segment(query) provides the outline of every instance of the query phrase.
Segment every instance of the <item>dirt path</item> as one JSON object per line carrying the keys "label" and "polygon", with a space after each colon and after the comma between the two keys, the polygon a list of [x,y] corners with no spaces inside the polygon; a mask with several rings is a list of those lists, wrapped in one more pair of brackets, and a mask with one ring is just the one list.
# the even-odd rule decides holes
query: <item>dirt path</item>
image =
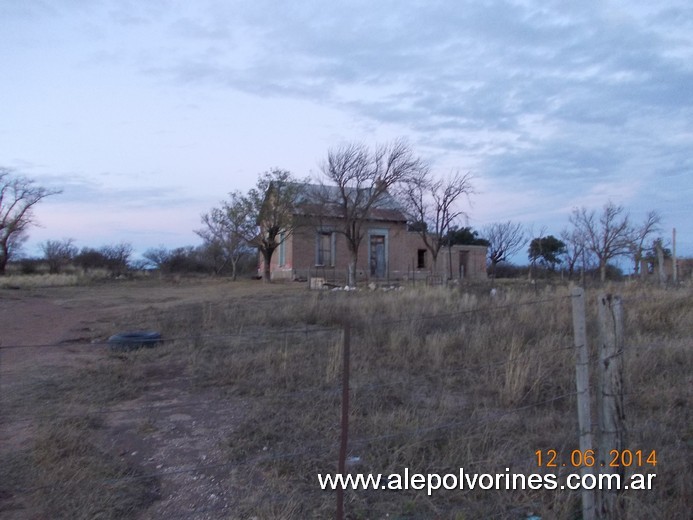
{"label": "dirt path", "polygon": [[[220,398],[216,389],[193,388],[180,367],[164,367],[149,374],[147,393],[136,399],[118,402],[106,416],[101,436],[107,451],[140,468],[143,473],[156,475],[160,482],[160,499],[139,516],[144,519],[187,517],[194,511],[194,518],[226,518],[233,501],[229,495],[227,481],[232,470],[224,464],[223,442],[243,416],[245,404],[239,399]],[[154,308],[159,310],[179,305],[220,300],[228,293],[228,286],[216,283],[184,286],[148,285],[108,285],[92,287],[25,290],[0,290],[0,344],[4,347],[0,352],[0,397],[12,400],[31,374],[90,365],[103,359],[105,349],[92,347],[90,342],[103,342],[110,334],[127,328],[127,320],[139,311]],[[0,450],[18,450],[30,446],[34,432],[32,423],[4,418],[0,423]],[[20,504],[4,508],[0,496],[0,511],[12,510],[12,519],[33,518]]]}

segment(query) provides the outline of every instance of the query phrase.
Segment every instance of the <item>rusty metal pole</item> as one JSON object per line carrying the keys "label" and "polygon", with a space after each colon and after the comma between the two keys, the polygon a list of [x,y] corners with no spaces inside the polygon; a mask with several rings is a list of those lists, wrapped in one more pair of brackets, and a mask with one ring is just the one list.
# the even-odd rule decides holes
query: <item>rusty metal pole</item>
{"label": "rusty metal pole", "polygon": [[676,241],[676,228],[673,228],[672,233],[672,280],[674,285],[676,285],[678,281],[678,268],[677,264]]}
{"label": "rusty metal pole", "polygon": [[[346,461],[348,442],[349,418],[349,389],[350,367],[350,324],[347,318],[344,324],[343,335],[343,362],[342,385],[341,432],[339,457],[338,462],[338,473],[342,475],[346,474]],[[336,516],[337,520],[344,520],[344,489],[338,486],[337,491],[337,507]]]}

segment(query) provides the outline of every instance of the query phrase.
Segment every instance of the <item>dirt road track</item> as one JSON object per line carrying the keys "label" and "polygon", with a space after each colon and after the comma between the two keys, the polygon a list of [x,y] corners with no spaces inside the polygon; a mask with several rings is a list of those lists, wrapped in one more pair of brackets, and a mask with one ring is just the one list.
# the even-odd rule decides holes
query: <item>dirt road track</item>
{"label": "dirt road track", "polygon": [[[203,282],[180,285],[123,283],[89,287],[72,287],[19,290],[0,289],[0,345],[7,348],[0,349],[0,390],[6,398],[20,389],[30,374],[78,367],[102,361],[105,349],[93,347],[91,342],[103,342],[110,334],[127,329],[133,318],[148,309],[164,310],[178,306],[206,302],[217,302],[232,295],[242,297],[244,291],[255,293],[264,289],[257,284],[237,284],[231,292],[229,283]],[[162,473],[160,499],[138,517],[144,519],[165,518],[173,512],[194,511],[211,508],[213,512],[196,518],[223,518],[232,499],[226,482],[231,468],[187,472],[189,467],[224,464],[222,442],[243,415],[244,403],[240,400],[219,399],[215,389],[191,388],[184,378],[171,384],[169,367],[152,378],[147,395],[117,404],[118,409],[140,409],[136,412],[108,413],[103,433],[107,450],[140,467],[146,473]],[[0,426],[0,445],[5,449],[21,449],[30,444],[34,429],[32,423],[3,420]],[[11,518],[31,518],[30,513],[19,510]],[[146,408],[152,404],[163,407],[154,413]],[[152,431],[142,434],[143,423]]]}

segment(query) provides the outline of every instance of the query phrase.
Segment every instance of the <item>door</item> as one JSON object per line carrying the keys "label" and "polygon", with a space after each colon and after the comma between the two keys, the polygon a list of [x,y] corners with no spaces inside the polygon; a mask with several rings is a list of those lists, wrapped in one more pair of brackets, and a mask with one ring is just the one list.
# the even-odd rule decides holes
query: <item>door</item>
{"label": "door", "polygon": [[385,235],[371,235],[370,240],[370,273],[371,277],[380,278],[384,278],[386,274]]}
{"label": "door", "polygon": [[459,278],[462,279],[469,277],[469,251],[460,251],[459,258]]}

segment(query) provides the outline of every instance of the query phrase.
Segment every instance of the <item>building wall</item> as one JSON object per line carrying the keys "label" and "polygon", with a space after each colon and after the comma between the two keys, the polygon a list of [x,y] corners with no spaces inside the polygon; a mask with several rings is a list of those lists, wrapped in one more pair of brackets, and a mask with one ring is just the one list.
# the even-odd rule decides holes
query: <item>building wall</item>
{"label": "building wall", "polygon": [[[324,221],[321,226],[305,226],[295,232],[291,241],[291,268],[302,275],[311,271],[328,270],[346,273],[350,259],[350,255],[345,236],[336,230],[340,229],[338,221]],[[403,247],[402,243],[406,234],[406,224],[393,222],[372,221],[364,226],[364,237],[359,248],[357,267],[357,273],[360,278],[369,278],[371,267],[371,236],[383,236],[385,243],[385,277],[391,277],[399,276],[400,271],[406,271],[407,265],[406,259],[402,258]],[[317,238],[318,230],[327,233],[332,233],[333,248],[331,252],[333,257],[329,265],[319,266],[317,262]]]}
{"label": "building wall", "polygon": [[487,277],[487,267],[486,262],[487,250],[487,246],[474,246],[456,245],[449,248],[443,247],[439,254],[439,271],[443,276],[454,279],[473,280],[485,280]]}
{"label": "building wall", "polygon": [[[341,280],[345,279],[350,257],[345,237],[337,232],[339,221],[323,221],[321,226],[307,225],[297,229],[273,255],[271,269],[272,279],[284,279],[307,278],[311,276],[321,276],[327,279]],[[371,279],[371,236],[383,236],[385,244],[385,265],[381,272],[381,279],[391,280],[424,279],[432,273],[432,258],[419,233],[408,231],[404,222],[371,221],[364,226],[365,234],[360,246],[357,267],[357,277],[362,280]],[[445,279],[451,278],[473,280],[486,279],[486,246],[454,246],[450,249],[443,247],[438,256],[437,272]],[[331,253],[333,257],[327,265],[317,265],[318,230],[331,234]],[[262,273],[262,259],[260,259],[259,272]]]}
{"label": "building wall", "polygon": [[[693,275],[693,259],[687,258],[677,258],[677,276],[678,280],[690,279]],[[640,274],[641,278],[650,279],[656,279],[659,275],[659,269],[657,263],[642,259],[640,263]],[[664,266],[664,274],[668,280],[672,280],[673,276],[673,259],[670,257],[664,259],[663,268]]]}

